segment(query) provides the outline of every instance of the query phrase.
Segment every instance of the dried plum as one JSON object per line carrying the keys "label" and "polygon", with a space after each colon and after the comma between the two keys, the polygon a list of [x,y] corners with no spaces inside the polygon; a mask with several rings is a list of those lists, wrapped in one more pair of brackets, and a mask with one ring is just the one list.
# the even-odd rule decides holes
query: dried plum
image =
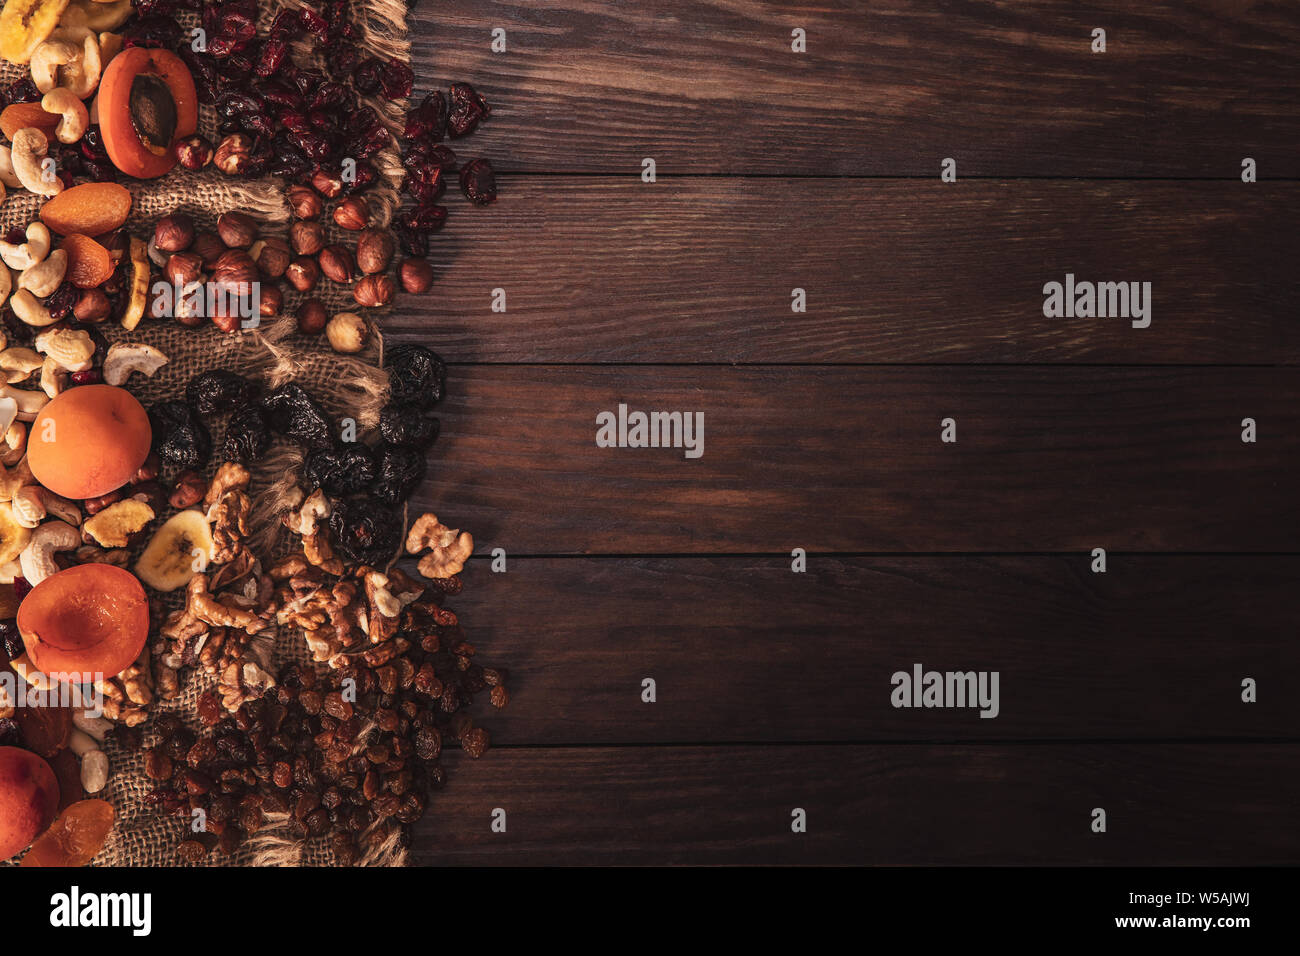
{"label": "dried plum", "polygon": [[330,518],[330,526],[334,547],[355,563],[382,567],[395,555],[401,540],[402,530],[400,518],[392,511],[370,498],[351,498],[335,501]]}
{"label": "dried plum", "polygon": [[272,437],[265,413],[257,403],[249,401],[237,406],[234,410],[227,425],[222,446],[222,459],[248,464],[261,458],[271,446]]}
{"label": "dried plum", "polygon": [[211,456],[212,440],[208,430],[188,404],[179,400],[157,404],[151,407],[148,412],[153,434],[153,448],[163,460],[183,468],[197,468],[205,464]]}
{"label": "dried plum", "polygon": [[425,417],[418,403],[389,404],[381,411],[379,426],[382,437],[389,445],[419,448],[426,448],[438,438],[441,422],[436,418]]}
{"label": "dried plum", "polygon": [[209,415],[227,412],[255,398],[259,390],[256,384],[231,371],[216,369],[194,376],[187,385],[186,398],[190,405],[201,415]]}
{"label": "dried plum", "polygon": [[425,408],[440,401],[445,397],[446,379],[446,367],[441,357],[431,350],[418,344],[402,344],[386,350],[384,366],[389,373],[391,398],[394,403],[417,401]]}
{"label": "dried plum", "polygon": [[324,411],[308,393],[295,383],[290,382],[265,395],[261,403],[272,431],[296,440],[310,448],[330,447],[333,443],[333,430],[330,422]]}
{"label": "dried plum", "polygon": [[425,475],[426,461],[422,452],[412,448],[391,446],[384,444],[375,449],[376,478],[371,490],[372,497],[387,507],[395,508],[408,498],[420,484]]}
{"label": "dried plum", "polygon": [[362,491],[375,479],[375,463],[369,448],[359,443],[347,443],[331,448],[313,449],[306,457],[303,469],[303,481],[310,489],[322,488],[331,496],[349,495]]}

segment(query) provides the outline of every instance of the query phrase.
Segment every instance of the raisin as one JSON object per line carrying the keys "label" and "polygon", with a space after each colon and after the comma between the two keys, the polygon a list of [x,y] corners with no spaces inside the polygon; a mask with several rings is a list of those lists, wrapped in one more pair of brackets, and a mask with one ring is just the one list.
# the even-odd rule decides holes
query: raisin
{"label": "raisin", "polygon": [[262,400],[262,407],[266,413],[268,422],[272,430],[287,437],[292,438],[309,447],[328,447],[333,444],[332,427],[324,411],[308,393],[295,383],[290,382],[267,394]]}
{"label": "raisin", "polygon": [[212,440],[209,432],[188,404],[178,401],[158,403],[150,408],[149,417],[153,433],[153,448],[162,459],[181,468],[195,468],[204,465],[211,456]]}
{"label": "raisin", "polygon": [[375,478],[375,463],[370,449],[358,443],[351,443],[328,448],[314,449],[307,454],[303,469],[303,479],[309,488],[323,488],[331,496],[350,495],[364,490]]}
{"label": "raisin", "polygon": [[255,398],[259,391],[258,385],[233,372],[222,369],[216,369],[193,376],[187,386],[186,400],[201,415],[211,415],[231,411],[237,406]]}
{"label": "raisin", "polygon": [[400,543],[402,531],[399,519],[387,508],[368,498],[353,498],[336,502],[330,517],[330,526],[335,547],[350,559],[360,564],[384,566],[395,553]]}
{"label": "raisin", "polygon": [[402,344],[386,350],[384,365],[389,374],[391,400],[396,403],[418,401],[424,408],[438,403],[445,397],[446,379],[446,367],[441,357],[431,350],[417,344]]}
{"label": "raisin", "polygon": [[420,404],[413,403],[390,404],[381,411],[379,427],[383,438],[389,445],[418,448],[425,448],[434,443],[439,435],[440,427],[440,419],[424,417]]}
{"label": "raisin", "polygon": [[260,406],[252,401],[235,407],[227,425],[222,446],[222,458],[226,461],[235,461],[247,464],[260,459],[271,446],[272,437],[266,416]]}
{"label": "raisin", "polygon": [[376,454],[376,479],[370,491],[376,500],[388,508],[394,508],[409,497],[419,485],[425,474],[426,461],[423,453],[413,448],[395,447],[384,444],[379,447]]}

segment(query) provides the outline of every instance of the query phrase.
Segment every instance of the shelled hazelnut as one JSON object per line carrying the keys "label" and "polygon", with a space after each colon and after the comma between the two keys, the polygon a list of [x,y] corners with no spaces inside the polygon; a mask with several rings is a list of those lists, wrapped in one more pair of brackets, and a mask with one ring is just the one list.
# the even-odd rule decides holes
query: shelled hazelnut
{"label": "shelled hazelnut", "polygon": [[83,290],[73,310],[74,317],[79,323],[92,324],[100,322],[109,317],[111,310],[111,303],[107,295],[99,288]]}
{"label": "shelled hazelnut", "polygon": [[250,137],[241,133],[234,133],[224,138],[216,149],[212,163],[222,172],[228,175],[239,175],[246,171],[251,164],[252,158],[251,153],[252,141]]}
{"label": "shelled hazelnut", "polygon": [[319,194],[306,186],[294,185],[288,191],[288,200],[292,214],[297,220],[314,220],[319,218],[323,211],[323,204]]}
{"label": "shelled hazelnut", "polygon": [[394,242],[388,231],[374,228],[366,228],[358,238],[356,256],[357,267],[364,274],[375,274],[384,272],[391,262],[394,252]]}
{"label": "shelled hazelnut", "polygon": [[334,198],[342,192],[343,184],[340,178],[332,176],[323,170],[319,170],[312,175],[311,184],[324,198]]}
{"label": "shelled hazelnut", "polygon": [[205,269],[212,269],[216,262],[227,250],[226,246],[216,234],[209,232],[201,232],[195,238],[189,250],[201,257]]}
{"label": "shelled hazelnut", "polygon": [[235,211],[228,211],[219,217],[217,223],[217,232],[219,237],[228,247],[244,249],[249,247],[257,238],[259,231],[257,222],[251,217],[243,213]]}
{"label": "shelled hazelnut", "polygon": [[300,256],[292,261],[286,270],[285,279],[299,292],[309,292],[315,287],[319,279],[320,270],[316,260],[304,256]]}
{"label": "shelled hazelnut", "polygon": [[349,283],[355,278],[355,268],[350,251],[345,247],[339,244],[332,244],[323,248],[318,255],[318,260],[321,272],[326,278],[339,283]]}
{"label": "shelled hazelnut", "polygon": [[263,284],[259,291],[259,304],[260,316],[267,317],[278,315],[283,307],[283,292],[278,285]]}
{"label": "shelled hazelnut", "polygon": [[294,251],[299,255],[308,256],[317,254],[325,244],[324,227],[318,222],[301,221],[294,223],[290,230],[290,243]]}
{"label": "shelled hazelnut", "polygon": [[175,152],[178,162],[183,168],[193,171],[201,170],[213,159],[214,151],[210,142],[203,136],[196,134],[178,140],[175,146]]}
{"label": "shelled hazelnut", "polygon": [[381,307],[390,304],[395,294],[395,285],[391,277],[384,275],[368,275],[359,280],[354,288],[354,297],[357,303],[364,307]]}
{"label": "shelled hazelnut", "polygon": [[370,214],[368,206],[364,200],[356,196],[350,196],[340,202],[335,208],[333,214],[333,219],[336,225],[343,229],[350,231],[357,231],[364,230],[369,224]]}
{"label": "shelled hazelnut", "polygon": [[325,329],[328,321],[328,315],[322,302],[315,298],[309,298],[301,303],[297,312],[297,318],[298,330],[305,334],[318,334]]}
{"label": "shelled hazelnut", "polygon": [[431,288],[434,276],[430,263],[426,259],[410,258],[403,261],[399,268],[399,276],[404,290],[409,293],[416,294],[423,294]]}
{"label": "shelled hazelnut", "polygon": [[283,276],[293,257],[289,244],[284,240],[277,237],[271,237],[264,240],[259,240],[250,249],[250,254],[254,259],[261,273],[268,278],[277,279]]}
{"label": "shelled hazelnut", "polygon": [[203,270],[203,259],[193,252],[179,252],[170,256],[163,271],[164,276],[169,283],[183,287],[199,279]]}
{"label": "shelled hazelnut", "polygon": [[195,226],[190,216],[182,213],[174,213],[161,219],[156,223],[153,237],[155,247],[163,253],[176,253],[188,249],[195,239]]}
{"label": "shelled hazelnut", "polygon": [[364,348],[368,335],[368,330],[363,319],[355,313],[339,313],[330,319],[325,331],[331,347],[336,351],[347,354],[359,352]]}

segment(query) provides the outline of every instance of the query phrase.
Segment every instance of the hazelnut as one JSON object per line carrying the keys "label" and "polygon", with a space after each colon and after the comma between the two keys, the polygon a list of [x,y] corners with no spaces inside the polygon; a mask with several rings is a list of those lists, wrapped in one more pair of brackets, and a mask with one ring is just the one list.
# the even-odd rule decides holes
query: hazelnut
{"label": "hazelnut", "polygon": [[155,480],[149,480],[138,483],[133,483],[129,489],[132,499],[146,503],[156,514],[162,511],[167,496],[161,484]]}
{"label": "hazelnut", "polygon": [[433,282],[433,270],[428,260],[417,258],[410,258],[403,261],[399,268],[399,275],[404,290],[409,293],[416,294],[421,294],[428,291]]}
{"label": "hazelnut", "polygon": [[384,275],[369,275],[361,278],[354,287],[353,291],[356,302],[363,307],[380,307],[388,305],[392,300],[395,293],[395,285],[391,277]]}
{"label": "hazelnut", "polygon": [[353,280],[355,272],[352,256],[347,248],[338,244],[331,244],[320,251],[318,258],[321,272],[324,276],[332,281],[340,283],[349,283]]}
{"label": "hazelnut", "polygon": [[196,171],[200,170],[212,161],[214,152],[212,145],[205,137],[196,134],[178,140],[174,148],[178,163],[185,169]]}
{"label": "hazelnut", "polygon": [[315,190],[326,198],[334,198],[341,193],[343,186],[341,179],[330,174],[323,170],[319,170],[312,175],[311,183]]}
{"label": "hazelnut", "polygon": [[122,499],[122,492],[120,489],[109,492],[104,495],[89,499],[83,500],[82,507],[86,514],[93,516],[106,508]]}
{"label": "hazelnut", "polygon": [[156,480],[161,466],[158,454],[151,451],[129,481],[132,486]]}
{"label": "hazelnut", "polygon": [[283,292],[278,285],[262,285],[259,291],[259,314],[263,317],[271,317],[279,314],[283,307]]}
{"label": "hazelnut", "polygon": [[298,329],[302,334],[318,334],[326,328],[328,317],[325,308],[319,299],[309,298],[302,302],[297,310]]}
{"label": "hazelnut", "polygon": [[294,223],[290,230],[290,242],[295,252],[299,255],[309,256],[318,253],[325,244],[324,227],[318,222],[299,221]]}
{"label": "hazelnut", "polygon": [[230,307],[234,302],[231,296],[222,294],[220,289],[208,296],[213,306],[210,318],[214,325],[223,332],[232,332],[240,326],[241,320],[238,310]]}
{"label": "hazelnut", "polygon": [[251,217],[235,210],[221,214],[217,223],[217,232],[222,241],[231,248],[248,248],[256,240],[259,230],[256,221]]}
{"label": "hazelnut", "polygon": [[333,219],[336,225],[343,229],[351,231],[359,231],[364,229],[369,225],[370,214],[368,206],[360,197],[350,196],[340,202],[335,208],[333,214]]}
{"label": "hazelnut", "polygon": [[357,313],[338,313],[330,320],[325,329],[327,339],[334,350],[341,353],[358,353],[364,348],[369,333],[365,322]]}
{"label": "hazelnut", "polygon": [[83,290],[74,308],[73,312],[76,320],[81,323],[92,324],[102,321],[110,315],[111,309],[111,303],[107,295],[99,288]]}
{"label": "hazelnut", "polygon": [[189,248],[195,237],[195,227],[191,217],[182,213],[175,213],[159,220],[155,225],[154,246],[163,253],[174,253],[183,251]]}
{"label": "hazelnut", "polygon": [[388,268],[394,253],[394,244],[391,235],[385,230],[367,227],[358,238],[356,253],[356,260],[359,270],[365,274],[374,274],[383,272]]}
{"label": "hazelnut", "polygon": [[204,324],[206,317],[204,313],[206,306],[206,297],[207,285],[201,281],[197,281],[184,287],[179,298],[175,301],[173,309],[173,316],[177,322],[186,327],[196,328]]}
{"label": "hazelnut", "polygon": [[178,509],[188,508],[202,500],[206,492],[207,484],[200,473],[190,470],[184,470],[177,476],[175,486],[168,500],[172,507]]}
{"label": "hazelnut", "polygon": [[300,220],[314,220],[319,218],[323,211],[323,204],[319,195],[310,188],[300,185],[294,185],[288,191],[288,200],[293,216]]}
{"label": "hazelnut", "polygon": [[217,261],[228,249],[218,236],[210,232],[201,232],[195,238],[189,251],[200,256],[205,269],[212,269]]}
{"label": "hazelnut", "polygon": [[201,257],[191,252],[179,252],[169,257],[163,271],[164,276],[171,285],[184,287],[198,280],[202,273],[203,261]]}
{"label": "hazelnut", "polygon": [[251,153],[252,141],[250,137],[241,133],[234,133],[224,138],[216,149],[213,159],[214,165],[222,172],[228,175],[236,175],[241,174],[247,170],[251,164],[252,158]]}
{"label": "hazelnut", "polygon": [[292,261],[286,270],[285,277],[296,290],[304,293],[314,289],[319,279],[320,271],[316,261],[304,255]]}
{"label": "hazelnut", "polygon": [[284,240],[277,237],[272,237],[255,243],[250,249],[250,256],[254,258],[261,273],[268,278],[275,279],[282,277],[293,256],[288,243]]}
{"label": "hazelnut", "polygon": [[242,250],[232,249],[222,254],[214,263],[212,278],[213,283],[228,286],[241,286],[258,281],[259,277],[256,265],[248,254]]}

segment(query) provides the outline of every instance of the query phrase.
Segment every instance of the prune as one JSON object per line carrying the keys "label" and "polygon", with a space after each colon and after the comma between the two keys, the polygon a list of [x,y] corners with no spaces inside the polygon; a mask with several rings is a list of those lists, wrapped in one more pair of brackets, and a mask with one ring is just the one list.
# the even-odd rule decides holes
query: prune
{"label": "prune", "polygon": [[186,393],[187,401],[200,415],[210,415],[231,411],[237,406],[250,401],[257,396],[259,388],[256,384],[233,372],[221,369],[216,369],[194,376],[188,384]]}
{"label": "prune", "polygon": [[424,455],[421,451],[411,448],[379,445],[376,451],[376,478],[370,492],[375,499],[388,508],[395,508],[408,498],[418,486],[424,477],[426,464]]}
{"label": "prune", "polygon": [[212,440],[207,428],[197,417],[188,404],[178,401],[155,404],[148,410],[153,433],[153,448],[163,460],[182,468],[195,468],[204,465],[211,455]]}
{"label": "prune", "polygon": [[480,205],[491,204],[497,197],[496,183],[491,165],[487,159],[479,158],[469,162],[460,170],[460,183],[464,195],[473,202]]}
{"label": "prune", "polygon": [[426,448],[437,439],[440,427],[439,419],[424,417],[419,403],[395,403],[387,406],[381,411],[379,426],[382,437],[389,445],[419,448]]}
{"label": "prune", "polygon": [[335,502],[330,518],[330,527],[335,548],[356,563],[382,567],[393,557],[400,543],[402,530],[399,518],[390,509],[379,504],[370,498],[350,498]]}
{"label": "prune", "polygon": [[262,407],[266,413],[268,422],[273,431],[296,440],[310,448],[330,447],[333,443],[332,426],[324,411],[307,392],[295,383],[290,382],[267,394],[262,400]]}
{"label": "prune", "polygon": [[260,459],[270,447],[272,437],[265,413],[257,403],[249,401],[236,407],[233,412],[227,425],[222,446],[222,460],[240,462],[246,464]]}
{"label": "prune", "polygon": [[445,394],[446,367],[440,356],[426,347],[416,344],[401,344],[386,351],[384,365],[389,373],[391,400],[397,403],[418,401],[424,408],[441,401]]}
{"label": "prune", "polygon": [[358,443],[347,443],[331,448],[313,449],[306,457],[303,469],[303,480],[309,488],[322,488],[331,496],[349,495],[362,491],[375,478],[375,465],[370,448]]}

